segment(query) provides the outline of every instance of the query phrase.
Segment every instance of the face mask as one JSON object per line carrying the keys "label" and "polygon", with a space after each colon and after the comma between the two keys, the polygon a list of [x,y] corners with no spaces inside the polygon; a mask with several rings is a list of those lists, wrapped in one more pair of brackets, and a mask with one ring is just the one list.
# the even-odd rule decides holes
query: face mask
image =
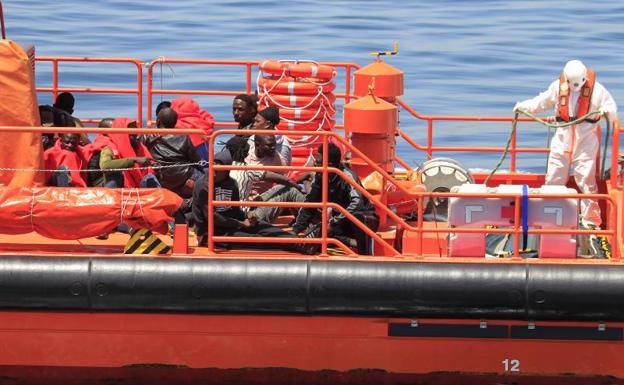
{"label": "face mask", "polygon": [[586,68],[583,63],[578,60],[572,60],[567,63],[564,68],[564,75],[567,81],[569,87],[572,92],[579,92],[585,83],[586,79]]}

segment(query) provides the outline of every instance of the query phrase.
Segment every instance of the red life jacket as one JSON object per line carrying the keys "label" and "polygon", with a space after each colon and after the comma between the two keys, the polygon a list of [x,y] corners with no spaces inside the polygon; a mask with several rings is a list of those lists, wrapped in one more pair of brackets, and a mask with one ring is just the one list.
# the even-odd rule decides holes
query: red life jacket
{"label": "red life jacket", "polygon": [[[562,71],[560,76],[559,91],[559,105],[557,115],[558,120],[569,122],[569,121],[574,120],[578,117],[586,115],[589,111],[595,82],[595,74],[593,70],[587,68],[586,80],[581,89],[576,108],[576,117],[569,117],[569,100],[570,88]],[[586,119],[589,121],[594,122],[592,119]]]}

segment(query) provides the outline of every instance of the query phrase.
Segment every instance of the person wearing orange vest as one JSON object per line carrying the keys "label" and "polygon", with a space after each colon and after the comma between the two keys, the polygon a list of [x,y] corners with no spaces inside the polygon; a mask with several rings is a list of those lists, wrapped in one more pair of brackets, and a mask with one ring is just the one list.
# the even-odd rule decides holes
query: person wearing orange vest
{"label": "person wearing orange vest", "polygon": [[[588,68],[578,59],[567,62],[559,78],[551,83],[547,90],[535,97],[518,103],[514,107],[513,111],[523,110],[535,114],[554,108],[558,121],[569,122],[593,112],[594,113],[583,121],[571,126],[558,128],[551,144],[545,183],[551,185],[565,185],[572,169],[576,184],[583,193],[596,193],[598,190],[596,182],[596,159],[599,148],[599,140],[597,132],[597,124],[601,117],[606,114],[612,124],[617,117],[617,105],[607,89],[595,79],[594,71]],[[586,228],[598,228],[601,224],[600,208],[595,200],[585,199],[581,201],[581,225]]]}

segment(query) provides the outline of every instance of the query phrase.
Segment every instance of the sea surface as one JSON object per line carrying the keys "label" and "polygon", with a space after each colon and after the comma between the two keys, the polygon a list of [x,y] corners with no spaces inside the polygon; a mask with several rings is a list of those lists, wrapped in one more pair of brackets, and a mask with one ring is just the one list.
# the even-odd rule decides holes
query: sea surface
{"label": "sea surface", "polygon": [[[621,44],[624,39],[624,1],[477,1],[441,0],[433,1],[327,0],[277,1],[139,0],[135,1],[115,0],[79,1],[4,0],[4,7],[8,36],[19,42],[36,44],[36,54],[50,56],[127,57],[149,61],[162,56],[168,58],[261,60],[268,59],[303,59],[350,62],[366,65],[373,59],[368,52],[390,50],[395,40],[399,42],[399,53],[386,61],[405,72],[404,100],[423,115],[463,115],[510,116],[514,103],[536,95],[557,78],[564,64],[570,59],[580,59],[596,71],[598,80],[609,89],[616,101],[624,104],[624,52]],[[165,67],[156,71],[155,86],[168,88],[244,90],[241,76],[228,75],[223,69],[202,69],[196,66]],[[510,123],[464,123],[436,123],[434,145],[503,146],[510,129]],[[62,87],[134,87],[135,78],[131,66],[62,65],[60,82]],[[136,97],[77,94],[76,115],[82,117],[136,115]],[[547,140],[547,130],[537,125],[521,125],[519,145],[544,147]],[[197,98],[220,121],[231,121],[231,98]],[[452,156],[472,168],[493,168],[499,154],[435,154]],[[401,127],[423,144],[426,125],[401,111]],[[415,167],[427,158],[400,140],[398,152]],[[543,156],[523,156],[519,167],[526,171],[543,171],[545,163]],[[51,65],[39,62],[37,73],[38,86],[51,86]],[[40,94],[40,104],[51,103],[51,94]]]}

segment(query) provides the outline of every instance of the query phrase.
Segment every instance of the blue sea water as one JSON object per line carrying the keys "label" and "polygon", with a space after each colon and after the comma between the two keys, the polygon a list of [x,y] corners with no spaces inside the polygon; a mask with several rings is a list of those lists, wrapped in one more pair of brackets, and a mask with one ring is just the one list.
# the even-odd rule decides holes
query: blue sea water
{"label": "blue sea water", "polygon": [[[35,43],[38,55],[108,57],[132,57],[147,61],[161,56],[173,58],[234,59],[260,60],[272,58],[307,59],[350,62],[366,65],[372,59],[368,52],[390,49],[396,39],[400,45],[399,54],[386,61],[405,72],[405,101],[422,114],[509,116],[515,102],[536,95],[557,77],[566,61],[579,58],[597,72],[599,81],[607,87],[618,102],[624,100],[624,58],[620,44],[624,39],[623,19],[624,3],[615,0],[592,3],[577,1],[463,1],[459,0],[411,1],[302,0],[289,2],[221,0],[136,1],[116,0],[78,1],[4,0],[8,36],[18,42]],[[508,123],[454,123],[436,125],[434,144],[503,146],[510,128]],[[134,79],[129,67],[86,67],[82,65],[62,65],[61,86],[92,87],[132,87]],[[173,75],[166,66],[161,74],[165,88],[203,88],[243,90],[242,79],[189,66],[177,66]],[[133,97],[77,95],[77,116],[97,117],[135,114]],[[519,144],[543,147],[546,143],[546,130],[535,124],[521,127]],[[202,106],[213,112],[218,120],[231,120],[230,98],[199,98]],[[499,154],[465,154],[450,154],[471,167],[492,168]],[[401,127],[422,143],[426,125],[401,112]],[[398,150],[408,162],[416,166],[427,157],[401,141]],[[527,155],[519,167],[528,171],[543,171],[544,157]],[[39,86],[50,86],[50,65],[40,64],[37,69]],[[41,94],[41,104],[51,102],[51,94]],[[160,85],[161,75],[158,71],[156,86]]]}

